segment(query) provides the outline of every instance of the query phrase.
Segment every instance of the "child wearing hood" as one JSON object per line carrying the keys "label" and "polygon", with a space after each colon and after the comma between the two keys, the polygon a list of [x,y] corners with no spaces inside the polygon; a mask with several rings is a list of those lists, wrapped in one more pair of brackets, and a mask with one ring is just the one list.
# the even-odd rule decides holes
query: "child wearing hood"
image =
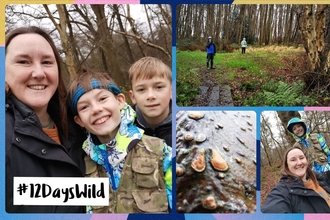
{"label": "child wearing hood", "polygon": [[245,54],[245,52],[247,45],[246,38],[243,38],[243,40],[241,42],[242,54]]}
{"label": "child wearing hood", "polygon": [[292,135],[296,141],[297,141],[295,145],[298,145],[304,150],[309,162],[308,164],[311,169],[317,172],[323,173],[330,170],[330,150],[326,143],[324,138],[321,134],[311,133],[305,122],[298,118],[293,118],[288,122],[287,129]]}

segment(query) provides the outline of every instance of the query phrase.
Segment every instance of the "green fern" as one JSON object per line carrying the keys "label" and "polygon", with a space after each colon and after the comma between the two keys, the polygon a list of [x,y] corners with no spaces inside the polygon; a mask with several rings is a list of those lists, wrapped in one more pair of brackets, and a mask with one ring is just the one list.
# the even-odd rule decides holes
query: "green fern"
{"label": "green fern", "polygon": [[276,106],[300,106],[310,105],[314,104],[314,100],[307,96],[303,96],[303,91],[305,87],[305,83],[301,81],[295,82],[293,84],[289,84],[281,81],[275,82],[272,80],[262,86],[262,92],[253,97],[245,102],[245,105],[249,105],[253,104],[253,105]]}
{"label": "green fern", "polygon": [[273,85],[276,85],[275,91],[269,91],[265,90],[264,92],[265,100],[265,105],[286,106],[292,106],[296,105],[300,102],[300,98],[304,87],[304,83],[299,84],[295,83],[292,85],[287,84],[281,81]]}

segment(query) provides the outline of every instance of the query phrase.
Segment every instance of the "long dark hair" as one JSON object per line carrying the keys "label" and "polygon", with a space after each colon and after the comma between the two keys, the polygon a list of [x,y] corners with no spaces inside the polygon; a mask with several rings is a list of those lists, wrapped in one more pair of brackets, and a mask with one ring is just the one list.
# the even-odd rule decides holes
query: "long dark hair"
{"label": "long dark hair", "polygon": [[[48,42],[52,49],[57,63],[58,69],[58,75],[59,83],[57,88],[54,94],[51,98],[49,102],[47,112],[52,116],[50,117],[60,118],[60,124],[55,120],[54,120],[57,126],[63,133],[67,138],[68,134],[67,112],[66,97],[67,91],[63,80],[62,73],[62,67],[61,69],[62,60],[58,51],[50,35],[40,28],[35,26],[30,26],[28,27],[23,27],[15,29],[6,35],[5,45],[6,53],[7,55],[7,47],[16,36],[24,34],[37,34],[41,36]],[[6,92],[10,93],[10,88]]]}
{"label": "long dark hair", "polygon": [[[294,180],[293,179],[292,177],[296,177],[296,175],[291,172],[288,167],[288,163],[287,160],[288,160],[287,156],[289,152],[295,149],[297,149],[303,152],[304,156],[306,156],[303,150],[300,146],[296,145],[293,146],[288,148],[285,153],[284,155],[282,167],[283,167],[282,173],[284,174],[282,175],[286,175],[288,176],[290,181]],[[311,179],[317,186],[318,184],[318,182],[314,172],[311,168],[307,166],[306,175],[306,179]]]}

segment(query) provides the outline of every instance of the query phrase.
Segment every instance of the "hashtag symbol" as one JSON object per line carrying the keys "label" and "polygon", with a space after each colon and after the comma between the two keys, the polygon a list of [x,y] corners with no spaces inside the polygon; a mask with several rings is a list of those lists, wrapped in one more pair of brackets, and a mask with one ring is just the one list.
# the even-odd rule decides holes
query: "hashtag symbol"
{"label": "hashtag symbol", "polygon": [[17,193],[18,191],[21,196],[23,192],[24,193],[25,193],[28,187],[28,184],[27,186],[24,182],[23,184],[19,184],[19,186],[17,190]]}

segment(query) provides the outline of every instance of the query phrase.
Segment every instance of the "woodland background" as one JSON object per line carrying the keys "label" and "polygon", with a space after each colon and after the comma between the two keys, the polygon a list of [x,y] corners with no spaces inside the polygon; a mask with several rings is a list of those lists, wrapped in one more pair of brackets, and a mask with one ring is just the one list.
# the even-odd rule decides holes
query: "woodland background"
{"label": "woodland background", "polygon": [[[231,92],[235,106],[302,106],[311,105],[315,106],[328,105],[329,101],[322,98],[329,97],[330,89],[330,61],[329,57],[330,45],[330,5],[295,4],[279,5],[270,4],[250,5],[237,5],[183,4],[176,7],[177,59],[177,94],[181,94],[177,99],[182,106],[196,105],[200,107],[199,103],[194,102],[200,86],[228,86]],[[205,47],[208,36],[212,36],[214,42],[217,48],[217,53],[214,59],[216,69],[211,72],[206,70]],[[240,53],[240,43],[243,37],[247,40],[248,46],[244,57]],[[293,101],[288,102],[285,97],[279,98],[282,94],[295,94],[290,97]],[[246,97],[253,98],[246,103]],[[187,57],[191,57],[191,63]]]}
{"label": "woodland background", "polygon": [[287,148],[293,146],[295,141],[291,134],[286,129],[289,120],[294,117],[301,118],[309,128],[311,133],[319,133],[324,137],[328,146],[330,143],[330,112],[322,111],[306,111],[302,112],[294,111],[264,111],[261,115],[261,120],[260,127],[261,133],[260,138],[261,146],[260,150],[261,182],[261,206],[265,201],[266,197],[270,191],[278,182],[281,176],[281,172],[283,160],[283,156]]}
{"label": "woodland background", "polygon": [[276,5],[272,4],[254,5],[239,5],[225,4],[213,5],[209,4],[205,5],[198,5],[187,4],[178,6],[176,10],[177,23],[176,21],[178,46],[180,47],[180,40],[188,39],[202,39],[203,47],[205,51],[205,43],[208,36],[213,36],[214,42],[223,46],[220,49],[230,50],[230,43],[240,43],[243,37],[247,38],[248,44],[269,45],[274,44],[293,45],[303,44],[311,64],[310,70],[318,72],[328,67],[328,59],[330,48],[330,31],[328,27],[330,26],[330,5]]}
{"label": "woodland background", "polygon": [[63,59],[63,66],[65,70],[65,79],[68,84],[75,76],[78,70],[82,67],[92,68],[98,71],[103,71],[108,72],[117,84],[121,87],[124,92],[129,89],[128,75],[127,70],[133,63],[142,57],[147,56],[151,56],[159,58],[168,65],[171,66],[172,29],[172,17],[171,6],[162,4],[144,5],[90,5],[86,4],[80,5],[46,5],[23,4],[21,5],[6,5],[6,34],[11,30],[18,27],[32,25],[39,26],[47,31],[53,38]]}

